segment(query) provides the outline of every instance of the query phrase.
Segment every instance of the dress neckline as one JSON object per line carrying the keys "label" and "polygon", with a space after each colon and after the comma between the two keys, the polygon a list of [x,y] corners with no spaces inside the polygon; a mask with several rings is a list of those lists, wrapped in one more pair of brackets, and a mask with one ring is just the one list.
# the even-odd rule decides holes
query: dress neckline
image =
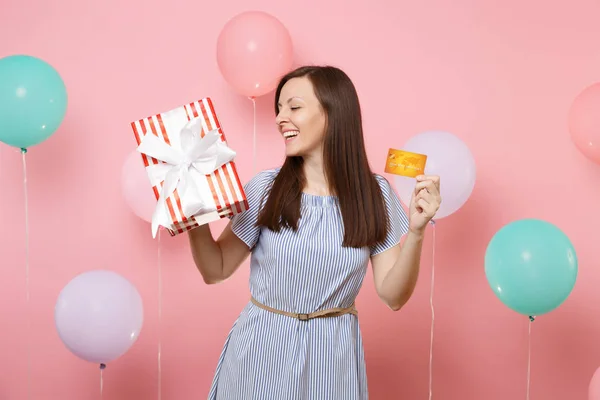
{"label": "dress neckline", "polygon": [[329,195],[319,195],[302,192],[302,200],[305,204],[318,207],[318,206],[327,207],[331,206],[337,203],[337,196]]}

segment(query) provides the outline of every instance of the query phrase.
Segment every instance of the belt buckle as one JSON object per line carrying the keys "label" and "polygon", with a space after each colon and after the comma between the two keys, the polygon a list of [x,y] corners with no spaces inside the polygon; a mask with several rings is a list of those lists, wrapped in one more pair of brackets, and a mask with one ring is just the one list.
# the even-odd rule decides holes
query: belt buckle
{"label": "belt buckle", "polygon": [[309,319],[309,315],[307,314],[298,314],[298,319],[302,321],[308,321]]}

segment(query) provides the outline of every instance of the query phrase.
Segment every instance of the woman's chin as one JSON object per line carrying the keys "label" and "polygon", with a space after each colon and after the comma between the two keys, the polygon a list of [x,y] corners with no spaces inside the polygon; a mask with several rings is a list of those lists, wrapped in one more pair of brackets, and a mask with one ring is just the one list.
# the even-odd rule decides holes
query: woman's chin
{"label": "woman's chin", "polygon": [[322,146],[317,146],[313,148],[312,147],[300,146],[291,143],[286,145],[285,152],[286,157],[306,157],[313,158],[318,156],[322,156],[323,152]]}
{"label": "woman's chin", "polygon": [[301,156],[302,154],[301,149],[300,149],[296,146],[290,143],[291,144],[286,144],[285,151],[286,156],[289,157]]}

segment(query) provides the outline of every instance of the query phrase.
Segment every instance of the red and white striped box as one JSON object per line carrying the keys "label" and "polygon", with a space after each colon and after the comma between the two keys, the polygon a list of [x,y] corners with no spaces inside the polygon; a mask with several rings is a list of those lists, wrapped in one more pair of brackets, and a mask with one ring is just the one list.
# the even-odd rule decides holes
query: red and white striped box
{"label": "red and white striped box", "polygon": [[[212,211],[195,215],[184,215],[182,204],[186,200],[181,198],[177,188],[166,200],[170,225],[167,229],[170,235],[174,236],[210,222],[244,212],[249,209],[245,193],[233,161],[229,161],[209,174],[204,176],[205,182],[200,182],[199,187],[204,188],[206,193],[201,193],[202,200],[214,206]],[[220,136],[220,140],[226,144],[226,140],[213,106],[211,99],[207,97],[166,112],[154,115],[132,122],[131,126],[139,146],[144,137],[149,134],[154,135],[167,145],[172,146],[172,142],[180,143],[178,136],[181,128],[192,119],[196,119],[201,122],[202,130],[199,137],[204,137],[207,132],[217,129]],[[164,162],[141,152],[144,164],[147,168]],[[164,180],[153,186],[155,197],[159,199]]]}

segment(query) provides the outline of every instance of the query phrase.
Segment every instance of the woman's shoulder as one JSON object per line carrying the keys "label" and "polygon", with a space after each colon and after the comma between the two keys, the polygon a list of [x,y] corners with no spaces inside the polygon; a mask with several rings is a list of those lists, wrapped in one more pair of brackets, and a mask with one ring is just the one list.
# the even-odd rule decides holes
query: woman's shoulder
{"label": "woman's shoulder", "polygon": [[381,189],[386,190],[391,187],[391,185],[389,181],[386,177],[382,175],[377,173],[373,173],[373,175],[379,185]]}
{"label": "woman's shoulder", "polygon": [[247,184],[247,185],[252,186],[257,186],[264,187],[270,185],[278,174],[281,167],[277,167],[275,168],[267,169],[260,171],[253,176]]}
{"label": "woman's shoulder", "polygon": [[277,176],[281,169],[281,167],[273,167],[275,168],[266,169],[261,171],[257,173],[254,177],[255,178],[266,180],[273,180]]}
{"label": "woman's shoulder", "polygon": [[277,176],[281,169],[281,166],[263,170],[258,172],[255,176],[261,176],[267,178],[273,178]]}

